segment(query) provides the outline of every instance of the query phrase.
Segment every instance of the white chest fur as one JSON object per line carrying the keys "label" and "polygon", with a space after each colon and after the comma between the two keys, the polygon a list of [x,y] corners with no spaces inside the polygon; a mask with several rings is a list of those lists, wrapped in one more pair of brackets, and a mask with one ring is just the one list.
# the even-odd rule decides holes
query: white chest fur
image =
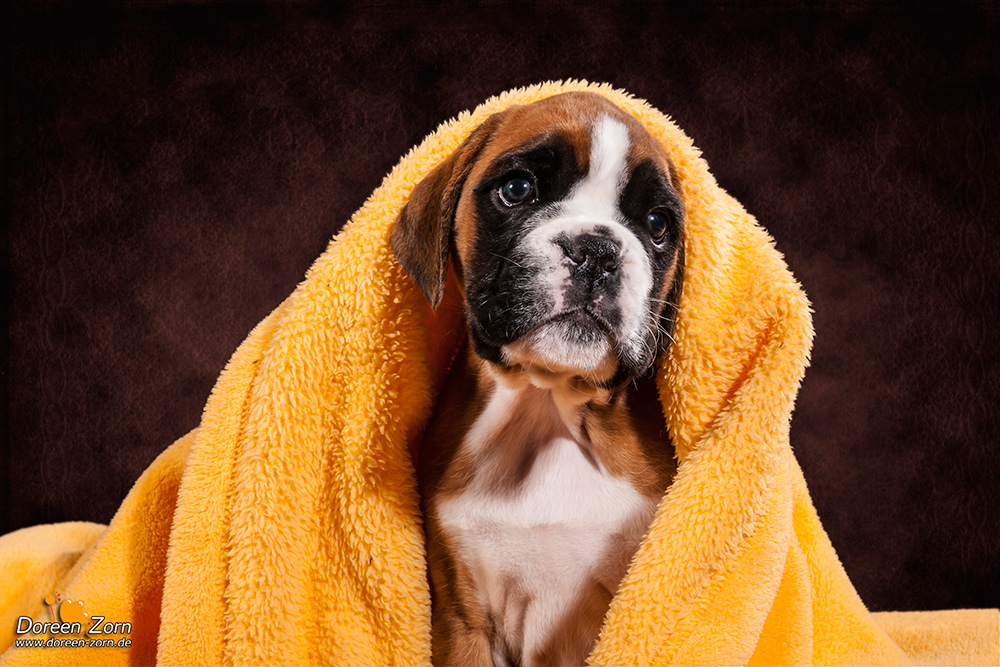
{"label": "white chest fur", "polygon": [[468,433],[462,447],[478,461],[474,478],[462,493],[440,501],[437,510],[440,525],[454,544],[458,556],[474,573],[481,601],[506,643],[521,656],[521,664],[531,664],[535,655],[556,653],[565,662],[582,663],[599,632],[600,619],[586,618],[581,610],[594,595],[595,587],[606,597],[613,595],[654,513],[656,500],[641,496],[627,480],[611,476],[597,460],[575,421],[576,409],[557,404],[550,391],[531,386],[515,388],[500,386]]}

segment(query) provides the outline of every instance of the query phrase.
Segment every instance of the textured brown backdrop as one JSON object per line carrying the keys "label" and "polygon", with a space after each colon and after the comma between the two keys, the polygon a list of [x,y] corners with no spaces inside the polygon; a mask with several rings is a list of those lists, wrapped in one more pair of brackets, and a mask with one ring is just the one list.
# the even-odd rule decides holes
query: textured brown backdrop
{"label": "textured brown backdrop", "polygon": [[438,123],[502,90],[542,80],[571,77],[609,81],[672,115],[700,146],[719,181],[768,228],[815,305],[816,346],[793,420],[792,439],[823,521],[862,597],[875,610],[1000,605],[998,502],[998,327],[1000,250],[997,231],[1000,26],[996,5],[837,7],[805,12],[793,3],[750,11],[734,5],[666,11],[654,5],[555,6],[544,11],[484,3],[409,10],[387,4],[338,10],[316,8],[93,4],[85,11],[49,2],[9,6],[4,155],[10,277],[6,444],[3,530],[73,518],[107,522],[137,476],[164,447],[196,425],[213,381],[247,332],[291,291],[326,243],[402,155]]}

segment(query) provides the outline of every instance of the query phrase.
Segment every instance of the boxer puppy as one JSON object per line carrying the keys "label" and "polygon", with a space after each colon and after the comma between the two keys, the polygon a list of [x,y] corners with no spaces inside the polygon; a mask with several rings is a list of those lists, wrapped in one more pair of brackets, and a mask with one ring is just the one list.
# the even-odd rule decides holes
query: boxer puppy
{"label": "boxer puppy", "polygon": [[436,309],[442,298],[450,260],[463,298],[469,336],[453,367],[421,446],[417,467],[424,514],[433,613],[432,658],[439,665],[509,665],[582,664],[595,643],[607,608],[674,474],[675,464],[651,370],[658,355],[666,353],[680,292],[683,258],[683,211],[673,169],[665,152],[637,120],[595,93],[569,93],[503,111],[489,118],[415,189],[392,229],[391,245],[399,261]]}

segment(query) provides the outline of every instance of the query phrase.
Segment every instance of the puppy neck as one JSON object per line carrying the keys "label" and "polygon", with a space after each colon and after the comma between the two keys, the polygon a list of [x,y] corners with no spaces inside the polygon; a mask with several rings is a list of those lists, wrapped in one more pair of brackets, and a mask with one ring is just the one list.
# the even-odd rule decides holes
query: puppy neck
{"label": "puppy neck", "polygon": [[588,405],[593,404],[605,405],[610,402],[613,392],[580,375],[565,371],[555,372],[536,365],[517,364],[509,366],[503,366],[479,359],[482,366],[484,380],[494,391],[498,389],[511,392],[520,392],[531,389],[544,391],[550,395],[562,421],[574,436],[581,437],[582,410]]}

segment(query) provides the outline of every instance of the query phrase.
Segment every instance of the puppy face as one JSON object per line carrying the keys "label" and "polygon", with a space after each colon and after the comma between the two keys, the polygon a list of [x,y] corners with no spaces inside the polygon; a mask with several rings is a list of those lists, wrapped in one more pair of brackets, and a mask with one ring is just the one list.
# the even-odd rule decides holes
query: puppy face
{"label": "puppy face", "polygon": [[640,123],[597,94],[569,93],[507,110],[490,118],[443,164],[419,184],[393,230],[392,244],[398,258],[435,306],[440,300],[450,255],[463,290],[470,337],[479,356],[501,367],[536,368],[546,372],[577,375],[599,384],[619,384],[645,372],[666,344],[676,311],[682,263],[683,211],[667,155]]}

